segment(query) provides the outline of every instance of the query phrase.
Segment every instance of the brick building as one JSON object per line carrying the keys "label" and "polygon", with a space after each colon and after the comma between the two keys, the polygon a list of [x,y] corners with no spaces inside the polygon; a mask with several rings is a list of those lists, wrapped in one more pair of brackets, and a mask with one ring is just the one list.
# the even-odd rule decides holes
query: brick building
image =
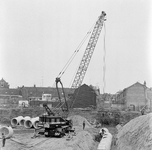
{"label": "brick building", "polygon": [[[147,93],[149,92],[148,87],[146,87],[146,82],[143,83],[145,84],[142,84],[138,82],[136,82],[136,83],[124,89],[116,94],[116,98],[114,103],[122,106],[122,108],[138,111],[142,109],[142,108],[148,104],[149,109],[150,108],[150,104],[151,100],[150,101],[152,95],[148,94],[149,98],[148,100],[147,97]],[[147,90],[148,92],[146,92]]]}
{"label": "brick building", "polygon": [[94,89],[91,87],[85,84],[83,84],[83,85],[79,87],[79,88],[75,90],[73,97],[73,108],[83,108],[90,107],[95,108],[96,106],[96,97],[97,95]]}
{"label": "brick building", "polygon": [[[16,88],[13,89],[9,88],[9,84],[2,78],[0,81],[0,104],[9,104],[11,103],[18,104],[19,99],[20,100],[27,100],[29,101],[31,105],[40,105],[40,103],[42,99],[42,94],[51,94],[52,96],[52,101],[50,102],[55,102],[51,105],[54,106],[56,106],[58,101],[58,95],[57,91],[55,87],[37,87],[36,85],[29,87],[24,86]],[[96,105],[96,90],[95,90],[91,87],[90,87],[85,84],[75,90],[74,94],[74,98],[76,98],[73,106],[77,108],[95,107]],[[69,94],[70,92],[71,94],[71,89],[69,88],[64,88],[65,95],[67,98],[68,100]],[[61,88],[59,88],[60,95],[62,100],[63,97],[62,92],[63,92]]]}
{"label": "brick building", "polygon": [[12,106],[14,104],[18,103],[18,101],[22,99],[22,96],[20,90],[18,89],[9,88],[9,86],[8,82],[7,82],[2,78],[0,81],[0,106],[2,106],[2,107],[7,105],[8,104]]}
{"label": "brick building", "polygon": [[[34,87],[26,87],[24,86],[20,87],[20,90],[22,94],[23,98],[23,99],[32,100],[41,100],[42,98],[42,94],[50,94],[52,95],[52,99],[58,99],[58,95],[57,91],[55,87],[36,87],[36,85],[32,86]],[[65,94],[67,98],[68,96],[69,91],[70,93],[70,88],[64,88]],[[59,88],[59,91],[61,94],[62,97],[62,90],[63,89]]]}

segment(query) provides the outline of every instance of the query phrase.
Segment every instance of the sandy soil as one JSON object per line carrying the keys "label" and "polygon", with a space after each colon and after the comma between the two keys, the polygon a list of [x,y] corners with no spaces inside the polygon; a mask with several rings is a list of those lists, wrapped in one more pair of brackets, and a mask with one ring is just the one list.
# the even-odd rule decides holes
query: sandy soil
{"label": "sandy soil", "polygon": [[[76,136],[71,136],[71,137],[70,141],[69,138],[66,136],[62,138],[47,138],[43,136],[40,136],[36,138],[31,138],[33,135],[33,129],[26,129],[23,127],[19,127],[16,129],[14,129],[14,133],[12,138],[6,140],[6,144],[3,150],[96,150],[99,143],[94,141],[94,136],[98,134],[100,129],[93,128],[87,120],[83,117],[76,115],[72,117],[71,117],[73,121],[74,126],[73,127],[76,131]],[[116,128],[112,127],[105,127],[108,128],[111,134],[115,135],[116,133]],[[82,128],[82,123],[85,119],[86,125],[86,127],[84,131]],[[117,148],[113,143],[112,146],[111,150],[117,150]],[[0,142],[0,148],[2,143],[3,142]]]}
{"label": "sandy soil", "polygon": [[[76,131],[76,135],[74,136],[72,136],[72,132],[69,140],[68,136],[67,136],[60,138],[46,138],[45,136],[41,135],[39,137],[35,138],[31,138],[34,134],[33,129],[25,130],[25,128],[23,127],[19,127],[15,129],[14,130],[13,138],[12,136],[11,138],[6,140],[6,144],[3,150],[45,150],[69,150],[91,150],[96,149],[98,143],[94,142],[94,138],[92,134],[90,134],[94,132],[88,132],[87,130],[92,131],[90,130],[94,130],[84,117],[78,116],[73,116],[73,122],[74,124],[73,129],[74,127]],[[85,119],[86,125],[86,127],[84,131],[82,128],[82,123]],[[2,143],[2,141],[0,144],[0,148]]]}
{"label": "sandy soil", "polygon": [[[33,136],[33,133],[22,133],[22,131],[21,129],[19,134],[19,132],[13,135],[14,136],[10,139],[7,139],[5,147],[4,146],[3,150],[40,150],[61,150],[90,150],[95,149],[97,145],[95,143],[91,134],[87,131],[80,129],[80,127],[75,127],[76,129],[76,136],[70,136],[73,137],[69,140],[66,136],[62,138],[47,138],[43,136],[38,137],[33,139],[34,138],[30,138]],[[0,145],[1,147],[1,142]]]}
{"label": "sandy soil", "polygon": [[118,150],[151,150],[152,148],[152,113],[145,115],[136,118],[132,120],[122,127],[118,133]]}

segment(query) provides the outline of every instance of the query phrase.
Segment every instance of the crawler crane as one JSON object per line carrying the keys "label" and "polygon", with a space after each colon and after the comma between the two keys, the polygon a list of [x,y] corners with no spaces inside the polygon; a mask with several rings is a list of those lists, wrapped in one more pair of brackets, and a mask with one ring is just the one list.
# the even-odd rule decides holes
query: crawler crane
{"label": "crawler crane", "polygon": [[[63,74],[65,70],[62,73],[61,71],[59,75],[56,79],[56,87],[60,103],[60,105],[58,109],[55,110],[57,111],[51,111],[47,105],[43,105],[45,108],[47,112],[47,115],[44,115],[40,116],[40,122],[39,126],[43,127],[45,130],[44,129],[44,134],[49,137],[55,136],[56,137],[62,137],[67,132],[72,131],[72,121],[67,119],[69,111],[69,107],[66,98],[63,85],[60,79],[62,74]],[[98,40],[100,34],[105,20],[106,13],[103,10],[102,12],[95,24],[94,28],[85,51],[78,69],[71,87],[71,89],[75,89],[81,86],[83,80],[89,64],[93,53]],[[61,98],[58,86],[59,82],[60,83],[63,95],[64,101],[63,105],[61,102]],[[61,108],[62,112],[62,116],[58,115],[57,113]],[[73,105],[70,105],[70,109],[72,106]]]}

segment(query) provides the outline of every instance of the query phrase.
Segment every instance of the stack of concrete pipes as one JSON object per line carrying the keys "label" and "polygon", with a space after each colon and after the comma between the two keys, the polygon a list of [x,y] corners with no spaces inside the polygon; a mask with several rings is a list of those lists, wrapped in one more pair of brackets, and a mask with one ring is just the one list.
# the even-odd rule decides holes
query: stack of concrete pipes
{"label": "stack of concrete pipes", "polygon": [[105,133],[98,146],[97,150],[110,150],[111,148],[112,139],[112,135],[110,134],[108,129],[107,128],[103,128],[100,130],[104,129]]}
{"label": "stack of concrete pipes", "polygon": [[11,119],[11,125],[14,127],[19,126],[23,126],[28,129],[34,127],[36,129],[40,128],[38,126],[39,121],[39,117],[32,118],[28,116],[24,117],[22,116],[18,116],[18,117]]}

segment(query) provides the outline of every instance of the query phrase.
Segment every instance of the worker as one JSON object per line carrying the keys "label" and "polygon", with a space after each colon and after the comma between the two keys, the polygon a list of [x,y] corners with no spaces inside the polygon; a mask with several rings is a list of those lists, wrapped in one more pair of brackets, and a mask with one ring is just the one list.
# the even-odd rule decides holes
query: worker
{"label": "worker", "polygon": [[2,134],[2,147],[5,147],[6,138],[3,132]]}
{"label": "worker", "polygon": [[85,119],[83,122],[83,131],[85,128]]}
{"label": "worker", "polygon": [[76,136],[76,132],[74,127],[73,131],[74,129],[73,134],[73,136]]}
{"label": "worker", "polygon": [[36,138],[37,136],[37,132],[36,131],[38,130],[34,129],[34,133],[33,137],[30,138]]}
{"label": "worker", "polygon": [[118,141],[117,135],[114,135],[113,140],[114,138],[113,143],[113,145],[117,145],[117,139]]}
{"label": "worker", "polygon": [[143,108],[141,111],[141,115],[144,115],[145,113]]}
{"label": "worker", "polygon": [[99,133],[102,140],[104,133],[105,135],[105,130],[103,129],[101,129]]}

